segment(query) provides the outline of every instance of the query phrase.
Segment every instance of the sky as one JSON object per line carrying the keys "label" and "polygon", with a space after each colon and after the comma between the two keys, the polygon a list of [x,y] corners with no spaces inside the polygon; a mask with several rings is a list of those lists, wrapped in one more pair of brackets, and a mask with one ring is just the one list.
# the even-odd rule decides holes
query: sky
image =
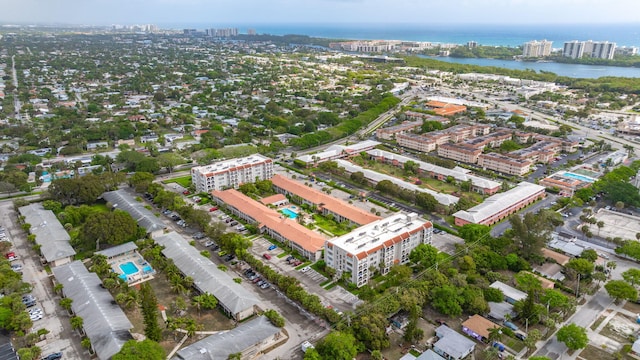
{"label": "sky", "polygon": [[0,0],[0,24],[83,24],[87,25],[138,24],[191,24],[232,25],[306,23],[324,24],[329,23],[352,24],[362,23],[458,24],[521,24],[602,23],[640,23],[640,3],[636,0]]}

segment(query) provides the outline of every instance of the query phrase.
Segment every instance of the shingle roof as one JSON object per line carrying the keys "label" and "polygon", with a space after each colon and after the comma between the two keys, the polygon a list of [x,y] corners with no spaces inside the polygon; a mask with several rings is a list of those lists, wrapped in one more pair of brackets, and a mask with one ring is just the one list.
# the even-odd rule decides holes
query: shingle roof
{"label": "shingle roof", "polygon": [[485,318],[477,314],[472,316],[461,324],[463,326],[487,339],[489,338],[489,329],[496,328],[500,328],[500,326]]}
{"label": "shingle roof", "polygon": [[348,203],[317,190],[309,187],[304,184],[281,175],[277,173],[271,180],[274,186],[296,195],[331,212],[335,213],[359,225],[364,225],[382,219],[368,211],[363,210]]}
{"label": "shingle roof", "polygon": [[376,183],[384,180],[388,180],[402,188],[412,191],[417,191],[430,194],[435,198],[438,203],[447,206],[455,204],[458,202],[459,198],[454,196],[437,192],[427,188],[423,188],[395,177],[363,168],[348,161],[338,159],[336,162],[338,166],[344,168],[348,173],[362,172],[365,178],[376,182]]}
{"label": "shingle roof", "polygon": [[118,352],[125,342],[132,339],[130,331],[133,326],[122,310],[115,302],[109,291],[101,287],[102,282],[96,274],[89,272],[81,261],[74,262],[53,268],[52,270],[58,282],[63,285],[63,291],[65,295],[73,300],[72,309],[76,315],[83,318],[83,327],[99,359],[106,360]]}
{"label": "shingle roof", "polygon": [[18,209],[20,214],[25,217],[25,222],[31,224],[30,232],[36,236],[36,243],[42,246],[40,250],[47,262],[51,262],[68,257],[73,257],[76,253],[70,243],[70,237],[53,212],[49,210],[45,210],[40,203],[24,206]]}
{"label": "shingle roof", "polygon": [[180,271],[186,276],[190,276],[194,280],[194,284],[202,293],[209,293],[215,296],[223,307],[227,308],[231,313],[236,314],[240,313],[259,304],[259,300],[254,295],[239,284],[233,281],[232,277],[226,273],[218,269],[216,265],[209,259],[202,256],[198,250],[192,246],[180,235],[174,232],[171,232],[165,235],[154,237],[155,242],[165,247],[162,252],[167,258],[171,258]]}
{"label": "shingle roof", "polygon": [[146,229],[148,233],[166,228],[166,225],[150,211],[144,207],[144,203],[136,201],[135,198],[121,189],[114,191],[104,193],[103,198],[118,208],[123,210],[130,214],[133,219],[137,221],[138,225]]}
{"label": "shingle roof", "polygon": [[272,324],[265,316],[261,316],[228,331],[224,331],[207,337],[178,351],[172,360],[224,360],[228,359],[229,355],[242,352],[247,349],[260,344],[282,330]]}
{"label": "shingle roof", "polygon": [[100,254],[105,256],[108,258],[120,255],[130,251],[135,250],[139,247],[133,242],[128,242],[123,244],[119,245],[100,251],[96,252],[96,254]]}

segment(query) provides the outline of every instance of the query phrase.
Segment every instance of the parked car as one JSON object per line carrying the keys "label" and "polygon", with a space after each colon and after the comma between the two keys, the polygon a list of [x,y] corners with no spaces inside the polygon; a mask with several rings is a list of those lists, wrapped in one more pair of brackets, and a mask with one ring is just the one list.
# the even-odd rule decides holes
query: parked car
{"label": "parked car", "polygon": [[267,253],[264,253],[263,256],[265,259],[269,260],[271,259],[271,255]]}
{"label": "parked car", "polygon": [[267,282],[263,280],[261,280],[257,282],[256,285],[259,286],[263,285],[263,284]]}
{"label": "parked car", "polygon": [[300,270],[300,271],[304,273],[308,272],[311,268],[308,266],[305,267]]}
{"label": "parked car", "polygon": [[222,250],[218,252],[218,256],[223,257],[228,254],[227,253],[227,252],[223,250]]}
{"label": "parked car", "polygon": [[238,225],[238,222],[236,221],[232,221],[231,223],[230,221],[230,226],[234,226]]}
{"label": "parked car", "polygon": [[5,258],[9,260],[9,261],[13,261],[18,259],[18,256],[14,253],[16,252],[9,252],[5,254]]}
{"label": "parked car", "polygon": [[222,259],[226,262],[230,261],[234,259],[235,259],[235,255],[231,254],[228,254]]}
{"label": "parked car", "polygon": [[185,190],[184,192],[183,190],[183,195],[189,195],[190,193],[190,191],[189,190]]}
{"label": "parked car", "polygon": [[206,247],[210,247],[216,244],[213,241],[209,240],[205,242],[204,245]]}
{"label": "parked car", "polygon": [[526,334],[520,332],[516,332],[515,335],[516,338],[522,341],[525,341],[527,337]]}
{"label": "parked car", "polygon": [[259,277],[257,277],[252,280],[253,283],[257,283],[258,281],[263,280]]}
{"label": "parked car", "polygon": [[506,327],[514,331],[518,331],[519,329],[516,325],[511,322],[507,321],[506,321],[502,324]]}
{"label": "parked car", "polygon": [[13,264],[12,266],[11,264],[11,269],[16,272],[21,272],[23,268],[24,267],[20,264]]}
{"label": "parked car", "polygon": [[292,264],[294,266],[298,266],[302,264],[303,262],[299,260],[295,260]]}
{"label": "parked car", "polygon": [[269,252],[270,251],[271,251],[277,248],[277,245],[274,244],[268,247]]}
{"label": "parked car", "polygon": [[218,210],[218,207],[211,207],[209,210],[209,212],[213,212]]}
{"label": "parked car", "polygon": [[270,283],[264,282],[266,283],[264,283],[260,286],[262,289],[266,289],[270,287],[271,286]]}
{"label": "parked car", "polygon": [[42,358],[42,360],[58,360],[62,359],[62,352],[57,352],[47,355],[47,356]]}

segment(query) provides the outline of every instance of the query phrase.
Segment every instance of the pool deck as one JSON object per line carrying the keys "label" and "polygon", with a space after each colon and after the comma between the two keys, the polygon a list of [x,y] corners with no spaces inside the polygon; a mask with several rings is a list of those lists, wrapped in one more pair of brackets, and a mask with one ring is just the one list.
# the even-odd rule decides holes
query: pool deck
{"label": "pool deck", "polygon": [[122,256],[112,259],[110,263],[112,270],[119,275],[124,275],[123,271],[119,266],[130,262],[134,264],[138,269],[138,273],[131,275],[127,275],[128,280],[126,281],[129,286],[133,286],[152,279],[154,278],[155,270],[153,269],[148,273],[143,273],[143,268],[146,266],[151,266],[139,253],[135,252],[134,253],[126,254]]}

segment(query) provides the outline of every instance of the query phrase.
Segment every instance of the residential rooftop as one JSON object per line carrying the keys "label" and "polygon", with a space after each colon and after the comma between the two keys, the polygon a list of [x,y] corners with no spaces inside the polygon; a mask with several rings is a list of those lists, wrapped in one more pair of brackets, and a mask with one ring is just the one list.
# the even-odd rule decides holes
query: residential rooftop
{"label": "residential rooftop", "polygon": [[416,213],[397,213],[388,217],[360,227],[347,234],[334,238],[328,241],[328,245],[335,244],[349,253],[356,256],[373,252],[384,246],[388,247],[409,237],[410,234],[420,230],[432,227],[431,222],[424,220]]}
{"label": "residential rooftop", "polygon": [[37,244],[41,246],[40,250],[46,261],[50,263],[68,257],[73,257],[76,253],[70,243],[70,236],[51,210],[45,210],[40,202],[18,208],[19,214],[25,217],[25,223],[31,224],[30,233],[36,236],[35,240]]}
{"label": "residential rooftop", "polygon": [[213,163],[208,165],[201,166],[192,168],[190,173],[197,173],[205,175],[225,172],[230,171],[236,168],[249,167],[265,162],[272,162],[273,160],[267,157],[260,154],[254,154],[246,157],[230,159]]}
{"label": "residential rooftop", "polygon": [[146,208],[144,203],[135,199],[135,198],[124,190],[122,189],[116,191],[106,192],[102,195],[103,199],[111,203],[113,207],[127,212],[138,224],[140,226],[146,229],[147,233],[151,233],[156,231],[160,231],[166,228],[166,226],[161,219],[154,215],[151,211]]}
{"label": "residential rooftop", "polygon": [[484,220],[498,214],[503,211],[517,204],[521,201],[540,192],[545,190],[545,187],[527,182],[521,182],[515,187],[505,192],[493,195],[480,204],[473,207],[467,210],[461,210],[455,213],[454,216],[472,223],[480,223]]}

